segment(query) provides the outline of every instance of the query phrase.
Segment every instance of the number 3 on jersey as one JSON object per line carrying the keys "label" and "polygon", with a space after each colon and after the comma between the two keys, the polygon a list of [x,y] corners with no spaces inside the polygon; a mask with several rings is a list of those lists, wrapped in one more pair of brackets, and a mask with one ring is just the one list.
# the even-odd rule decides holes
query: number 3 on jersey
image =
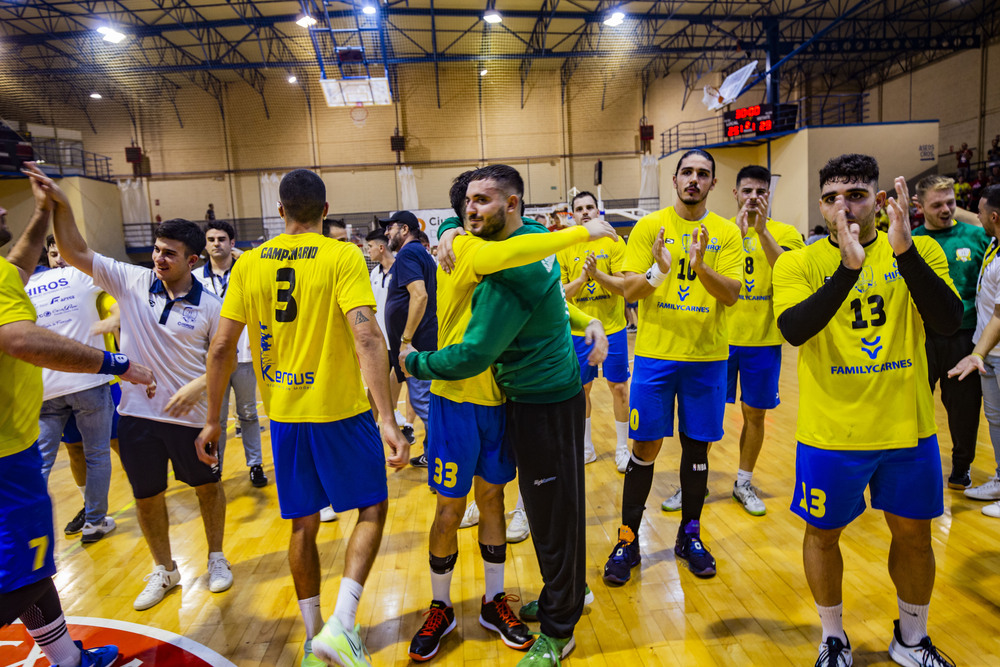
{"label": "number 3 on jersey", "polygon": [[[297,305],[296,301],[292,295],[295,285],[295,272],[294,268],[288,267],[277,269],[276,278],[278,285],[276,297],[276,302],[284,307],[276,307],[275,312],[275,319],[279,322],[290,322],[294,321],[297,315]],[[280,283],[287,283],[288,288],[282,288]]]}
{"label": "number 3 on jersey", "polygon": [[443,486],[447,488],[451,488],[455,486],[457,482],[457,464],[452,462],[444,464],[440,458],[434,458],[434,473],[433,480],[435,484],[441,485],[443,479]]}

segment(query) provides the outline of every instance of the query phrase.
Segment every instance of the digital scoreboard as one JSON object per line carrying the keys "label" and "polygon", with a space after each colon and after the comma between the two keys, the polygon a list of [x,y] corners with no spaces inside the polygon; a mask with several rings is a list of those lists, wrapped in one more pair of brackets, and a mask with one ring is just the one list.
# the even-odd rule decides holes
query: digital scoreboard
{"label": "digital scoreboard", "polygon": [[794,129],[797,112],[797,105],[791,104],[772,105],[768,104],[761,104],[724,112],[723,121],[726,139],[759,137],[787,130]]}

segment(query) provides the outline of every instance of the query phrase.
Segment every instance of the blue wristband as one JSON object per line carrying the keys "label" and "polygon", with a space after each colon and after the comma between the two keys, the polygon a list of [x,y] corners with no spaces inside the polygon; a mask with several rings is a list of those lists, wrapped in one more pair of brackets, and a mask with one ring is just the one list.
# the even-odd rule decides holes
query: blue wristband
{"label": "blue wristband", "polygon": [[112,353],[105,350],[103,362],[98,374],[122,375],[127,372],[130,366],[130,361],[126,355],[119,353]]}

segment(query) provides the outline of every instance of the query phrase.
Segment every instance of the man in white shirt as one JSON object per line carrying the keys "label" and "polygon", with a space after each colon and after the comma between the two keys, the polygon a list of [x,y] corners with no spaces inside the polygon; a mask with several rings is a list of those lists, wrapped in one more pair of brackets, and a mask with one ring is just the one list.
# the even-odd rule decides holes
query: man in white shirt
{"label": "man in white shirt", "polygon": [[[246,464],[249,470],[249,478],[254,487],[265,487],[269,481],[263,472],[260,429],[256,406],[257,402],[257,393],[248,336],[245,330],[238,343],[236,369],[230,377],[229,386],[224,394],[220,418],[221,434],[217,444],[220,474],[223,469],[223,458],[227,434],[230,388],[235,395],[237,416],[240,424]],[[206,251],[210,260],[192,273],[204,288],[222,299],[225,295],[234,261],[233,250],[235,242],[235,230],[231,224],[225,221],[214,220],[206,223]]]}
{"label": "man in white shirt", "polygon": [[[87,543],[97,542],[116,528],[115,520],[107,514],[111,471],[110,446],[114,410],[109,383],[111,375],[84,375],[44,369],[42,373],[43,385],[43,400],[39,421],[40,432],[38,443],[43,462],[42,474],[46,482],[57,456],[61,437],[69,419],[73,417],[81,437],[87,473],[84,495],[85,522],[82,529],[82,542]],[[33,274],[25,288],[37,314],[37,325],[92,347],[104,348],[100,334],[91,333],[93,327],[101,320],[97,305],[98,298],[102,291],[89,276],[60,262],[61,266]]]}
{"label": "man in white shirt", "polygon": [[225,516],[225,498],[218,470],[199,461],[193,444],[206,417],[205,375],[207,348],[218,326],[221,301],[203,288],[191,273],[204,247],[205,236],[198,224],[184,220],[169,220],[156,227],[152,270],[106,258],[90,249],[79,232],[66,196],[50,178],[33,171],[30,178],[42,185],[57,204],[53,223],[58,251],[69,264],[94,278],[94,283],[117,299],[122,321],[121,349],[129,358],[153,369],[160,391],[151,399],[139,387],[125,384],[120,405],[119,440],[121,461],[133,490],[139,523],[156,565],[133,606],[137,610],[148,609],[161,601],[168,590],[180,583],[180,573],[172,558],[165,496],[168,461],[177,479],[195,487],[207,536],[209,590],[220,593],[232,585],[232,573],[222,551]]}

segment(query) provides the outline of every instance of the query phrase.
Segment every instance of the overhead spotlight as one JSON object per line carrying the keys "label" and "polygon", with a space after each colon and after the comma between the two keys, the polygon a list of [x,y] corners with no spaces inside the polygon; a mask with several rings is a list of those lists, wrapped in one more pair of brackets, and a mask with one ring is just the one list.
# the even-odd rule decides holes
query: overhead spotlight
{"label": "overhead spotlight", "polygon": [[105,26],[101,26],[97,30],[103,37],[104,40],[115,44],[119,43],[124,40],[126,36],[122,33],[112,28]]}
{"label": "overhead spotlight", "polygon": [[287,80],[289,84],[295,84],[297,81],[297,77],[294,75],[290,75]]}
{"label": "overhead spotlight", "polygon": [[498,24],[502,22],[502,17],[499,12],[494,9],[490,9],[484,13],[483,18],[484,21],[491,24]]}
{"label": "overhead spotlight", "polygon": [[377,13],[377,8],[372,4],[366,4],[362,8],[362,12],[367,15],[373,15]]}
{"label": "overhead spotlight", "polygon": [[626,15],[621,11],[616,11],[611,14],[611,16],[603,21],[604,24],[610,27],[616,27],[622,24]]}
{"label": "overhead spotlight", "polygon": [[484,68],[480,70],[480,76],[485,76],[488,72],[488,70]]}
{"label": "overhead spotlight", "polygon": [[96,92],[94,92],[90,94],[90,98],[100,100],[98,99],[102,99],[102,95]]}
{"label": "overhead spotlight", "polygon": [[304,28],[308,28],[316,24],[317,20],[309,15],[304,15],[296,21],[296,24]]}

